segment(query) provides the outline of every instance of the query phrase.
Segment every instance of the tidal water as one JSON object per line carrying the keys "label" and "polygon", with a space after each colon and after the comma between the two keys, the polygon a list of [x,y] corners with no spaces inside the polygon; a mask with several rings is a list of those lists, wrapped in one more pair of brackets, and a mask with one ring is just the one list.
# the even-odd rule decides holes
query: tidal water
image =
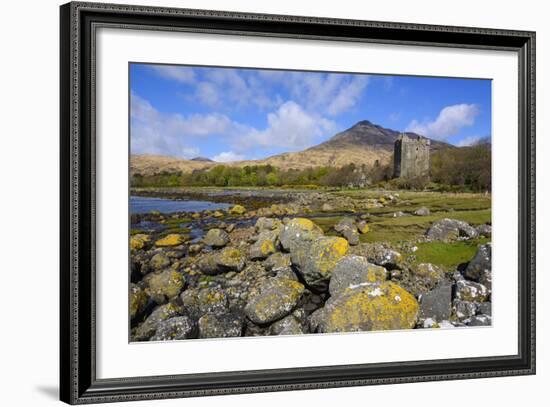
{"label": "tidal water", "polygon": [[130,196],[130,213],[140,214],[147,213],[151,211],[158,211],[162,213],[169,213],[185,211],[188,212],[199,212],[205,210],[213,210],[229,208],[232,205],[225,203],[220,203],[207,201],[185,200],[177,200],[161,198],[134,196]]}

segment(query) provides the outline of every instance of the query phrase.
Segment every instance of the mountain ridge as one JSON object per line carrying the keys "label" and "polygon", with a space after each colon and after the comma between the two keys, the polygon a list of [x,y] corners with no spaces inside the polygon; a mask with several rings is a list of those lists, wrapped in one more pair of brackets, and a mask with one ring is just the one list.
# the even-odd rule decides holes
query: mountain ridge
{"label": "mountain ridge", "polygon": [[[166,156],[144,154],[131,156],[131,174],[152,175],[162,173],[190,172],[196,170],[206,169],[221,164],[230,166],[263,165],[270,165],[284,169],[294,169],[301,170],[320,166],[339,167],[352,163],[358,165],[372,165],[377,161],[381,164],[389,164],[392,160],[394,143],[402,132],[382,127],[367,120],[362,120],[345,130],[336,134],[329,139],[319,144],[297,152],[288,152],[256,160],[248,160],[220,163],[204,157],[196,157],[192,159],[183,159]],[[444,142],[430,139],[432,151],[444,148],[460,148]],[[415,133],[407,132],[410,137],[424,137]]]}

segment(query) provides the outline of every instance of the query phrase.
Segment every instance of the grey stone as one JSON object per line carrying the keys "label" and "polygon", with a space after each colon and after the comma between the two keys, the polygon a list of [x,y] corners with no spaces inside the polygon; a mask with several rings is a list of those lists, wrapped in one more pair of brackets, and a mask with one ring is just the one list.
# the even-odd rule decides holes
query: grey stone
{"label": "grey stone", "polygon": [[361,285],[367,283],[373,283],[387,280],[387,270],[383,267],[372,264],[365,257],[353,255],[348,255],[341,258],[337,263],[332,273],[329,285],[329,291],[332,296],[348,288]]}
{"label": "grey stone", "polygon": [[246,305],[244,310],[247,317],[253,322],[260,325],[270,323],[282,318],[290,313],[294,309],[298,302],[304,291],[304,286],[297,281],[285,279],[270,279],[261,286],[259,294],[252,298]]}
{"label": "grey stone", "polygon": [[430,215],[430,211],[429,208],[425,207],[422,207],[414,211],[414,215],[419,216],[426,216]]}
{"label": "grey stone", "polygon": [[430,318],[438,322],[450,319],[451,313],[452,286],[450,283],[446,283],[440,285],[431,291],[421,295],[419,302],[420,306],[419,319],[424,320]]}
{"label": "grey stone", "polygon": [[242,335],[243,327],[243,317],[235,313],[221,314],[223,315],[209,314],[204,315],[198,320],[199,332],[199,338],[210,338],[233,337],[239,337]]}
{"label": "grey stone", "polygon": [[203,240],[205,244],[216,248],[225,246],[230,240],[228,233],[224,230],[218,228],[209,230]]}
{"label": "grey stone", "polygon": [[179,340],[183,339],[196,338],[196,327],[192,320],[186,316],[177,316],[179,317],[174,317],[161,322],[158,326],[155,333],[150,340],[154,341]]}

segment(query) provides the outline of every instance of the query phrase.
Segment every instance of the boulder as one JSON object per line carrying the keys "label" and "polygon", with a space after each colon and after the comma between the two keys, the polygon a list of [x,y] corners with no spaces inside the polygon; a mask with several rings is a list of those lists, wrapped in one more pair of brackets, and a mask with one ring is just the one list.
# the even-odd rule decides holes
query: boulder
{"label": "boulder", "polygon": [[156,307],[143,323],[138,326],[132,338],[133,340],[138,341],[149,340],[155,333],[160,323],[172,317],[178,316],[182,312],[182,308],[172,302]]}
{"label": "boulder", "polygon": [[269,231],[279,231],[282,226],[282,222],[278,219],[275,218],[259,217],[255,224],[255,228],[258,232]]}
{"label": "boulder", "polygon": [[290,255],[286,253],[277,252],[272,254],[265,260],[263,264],[266,269],[276,271],[287,268],[291,267],[291,259]]}
{"label": "boulder", "polygon": [[308,219],[302,218],[295,218],[290,220],[287,224],[282,227],[279,233],[279,240],[283,249],[287,251],[291,251],[301,243],[311,241],[323,235],[322,231],[318,226]]}
{"label": "boulder", "polygon": [[185,241],[184,240],[183,236],[179,234],[168,234],[168,235],[156,241],[155,244],[156,246],[161,247],[176,246],[181,244]]}
{"label": "boulder", "polygon": [[453,219],[445,218],[441,220],[433,223],[426,233],[426,236],[431,240],[437,240],[447,242],[458,239],[460,236],[468,238],[474,238],[478,236],[477,230],[464,221]]}
{"label": "boulder", "polygon": [[419,318],[421,321],[430,318],[437,322],[441,322],[445,320],[449,320],[451,316],[452,286],[450,283],[445,283],[426,293],[421,295],[419,300],[420,308]]}
{"label": "boulder", "polygon": [[220,315],[226,313],[228,310],[228,298],[224,291],[218,287],[209,287],[200,289],[201,288],[188,289],[183,292],[180,297],[183,306],[187,313],[195,319],[197,319],[206,314],[213,315]]}
{"label": "boulder", "polygon": [[396,218],[401,217],[407,216],[407,214],[402,211],[397,211],[392,214],[392,217]]}
{"label": "boulder", "polygon": [[216,256],[216,260],[218,267],[221,271],[240,271],[244,269],[246,262],[246,256],[240,249],[232,247],[226,247],[219,252]]}
{"label": "boulder", "polygon": [[150,339],[152,341],[181,340],[183,339],[196,338],[197,332],[196,327],[192,320],[186,316],[179,316],[177,317],[170,318],[159,323],[155,333]]}
{"label": "boulder", "polygon": [[491,250],[492,246],[490,242],[486,244],[480,245],[479,244],[477,252],[473,259],[468,264],[468,265],[464,271],[464,276],[468,279],[484,284],[490,291],[491,287]]}
{"label": "boulder", "polygon": [[288,279],[279,279],[275,278],[267,281],[261,286],[259,294],[253,297],[246,305],[244,310],[246,315],[253,323],[261,325],[270,323],[282,318],[290,313],[294,309],[298,302],[304,291],[304,286],[300,283],[296,281]]}
{"label": "boulder", "polygon": [[460,280],[456,282],[456,298],[460,300],[469,301],[484,302],[488,298],[489,294],[488,289],[484,285],[472,281],[464,280]]}
{"label": "boulder", "polygon": [[411,271],[414,276],[422,280],[424,286],[429,290],[433,288],[443,279],[445,274],[444,270],[437,266],[430,263],[422,263],[414,267]]}
{"label": "boulder", "polygon": [[[269,335],[300,335],[306,333],[303,324],[303,320],[305,319],[305,315],[303,315],[303,311],[295,311],[294,313],[280,320],[273,323],[269,328]],[[294,315],[296,314],[302,314],[300,315]]]}
{"label": "boulder", "polygon": [[387,270],[383,267],[369,263],[365,257],[352,255],[348,255],[343,257],[337,262],[330,279],[329,288],[330,294],[334,296],[339,292],[351,287],[360,285],[364,283],[368,283],[381,282],[387,280]]}
{"label": "boulder", "polygon": [[137,234],[130,237],[130,248],[133,250],[140,250],[144,248],[145,246],[150,240],[149,236],[145,234]]}
{"label": "boulder", "polygon": [[350,217],[343,217],[334,227],[335,230],[340,233],[347,229],[356,229],[356,224],[354,219]]}
{"label": "boulder", "polygon": [[144,279],[148,285],[147,292],[152,299],[159,304],[164,303],[177,296],[181,291],[185,283],[185,280],[182,274],[174,270],[168,269],[161,272],[148,274]]}
{"label": "boulder", "polygon": [[198,320],[199,334],[199,338],[212,338],[235,337],[239,337],[242,335],[243,327],[243,317],[235,313],[220,314],[222,315],[210,314],[205,314]]}
{"label": "boulder", "polygon": [[255,243],[250,246],[249,251],[249,257],[253,260],[259,260],[267,258],[270,255],[276,252],[276,247],[277,233],[273,231],[262,231],[259,235]]}
{"label": "boulder", "polygon": [[476,227],[477,231],[479,235],[485,237],[490,238],[492,233],[492,229],[491,225],[484,224]]}
{"label": "boulder", "polygon": [[156,254],[155,254],[151,259],[149,263],[151,269],[154,270],[160,270],[170,266],[171,263],[169,258],[165,253],[161,252]]}
{"label": "boulder", "polygon": [[373,243],[371,244],[365,245],[365,253],[367,258],[370,262],[380,266],[390,269],[400,268],[402,263],[403,259],[402,255],[398,252],[380,243]]}
{"label": "boulder", "polygon": [[380,283],[374,283],[345,290],[335,297],[329,298],[324,307],[313,313],[310,320],[313,328],[322,333],[406,329],[413,328],[416,324],[419,310],[419,306],[414,296],[396,284],[387,281]]}
{"label": "boulder", "polygon": [[413,212],[415,216],[426,216],[430,215],[430,211],[429,208],[425,207],[422,207]]}
{"label": "boulder", "polygon": [[303,278],[308,285],[318,290],[325,291],[328,289],[328,283],[333,270],[340,259],[345,256],[349,248],[348,242],[344,239],[339,237],[321,237],[311,242],[297,247],[291,254],[291,258],[292,262],[296,267]]}
{"label": "boulder", "polygon": [[455,299],[452,304],[452,314],[455,320],[459,321],[463,321],[477,314],[478,308],[478,303],[460,300]]}
{"label": "boulder", "polygon": [[246,208],[241,205],[235,205],[231,208],[230,208],[228,212],[232,215],[244,215],[246,212]]}
{"label": "boulder", "polygon": [[229,242],[230,238],[227,232],[221,229],[214,228],[216,229],[210,229],[204,237],[203,241],[206,245],[211,246],[215,248],[225,247]]}
{"label": "boulder", "polygon": [[369,227],[366,221],[365,222],[364,220],[357,223],[357,228],[361,234],[365,234],[369,232]]}
{"label": "boulder", "polygon": [[480,314],[473,316],[463,321],[467,326],[491,326],[492,322],[492,317],[489,315]]}
{"label": "boulder", "polygon": [[148,298],[144,290],[139,286],[131,282],[130,289],[130,316],[132,320],[143,311],[147,304]]}
{"label": "boulder", "polygon": [[226,247],[218,252],[208,253],[201,257],[197,264],[202,273],[208,275],[214,275],[226,272],[233,271],[239,272],[246,266],[246,258],[244,254],[240,249],[232,247]]}

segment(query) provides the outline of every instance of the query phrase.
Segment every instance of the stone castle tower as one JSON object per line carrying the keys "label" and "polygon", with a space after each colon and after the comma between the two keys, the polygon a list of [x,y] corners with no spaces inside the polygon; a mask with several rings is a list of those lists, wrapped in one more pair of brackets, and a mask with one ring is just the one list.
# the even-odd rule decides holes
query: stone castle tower
{"label": "stone castle tower", "polygon": [[429,176],[430,160],[430,140],[419,136],[414,137],[410,137],[405,134],[401,134],[394,144],[394,176],[397,177],[409,178]]}

